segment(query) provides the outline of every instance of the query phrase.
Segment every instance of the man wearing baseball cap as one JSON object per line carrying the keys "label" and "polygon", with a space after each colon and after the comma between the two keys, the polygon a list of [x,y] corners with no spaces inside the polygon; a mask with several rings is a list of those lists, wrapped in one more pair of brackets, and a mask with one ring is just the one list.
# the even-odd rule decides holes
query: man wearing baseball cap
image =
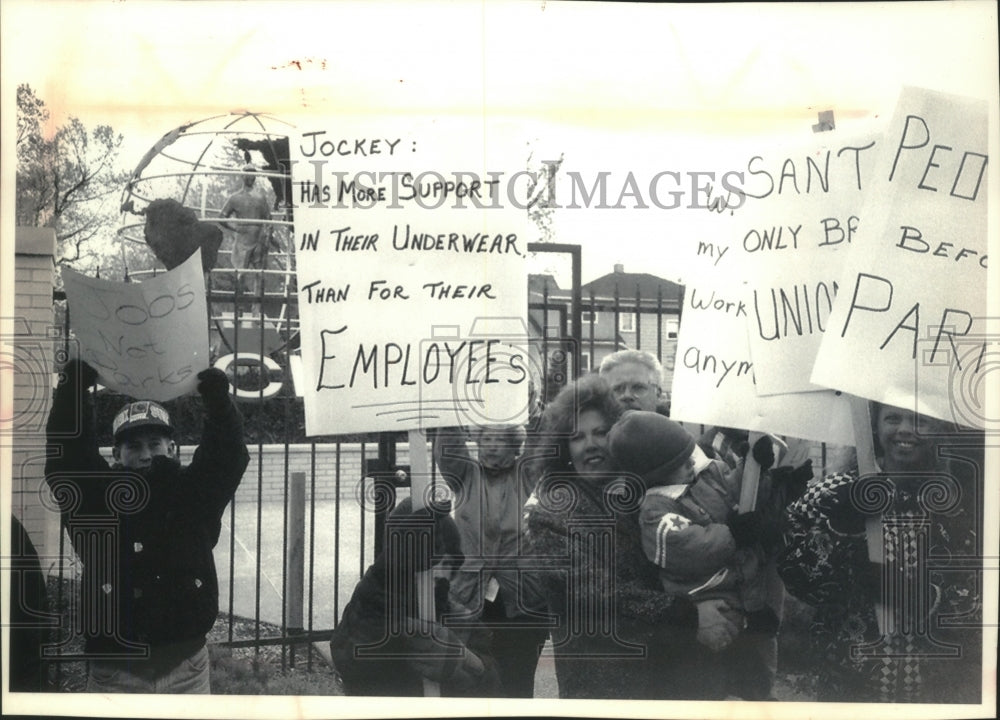
{"label": "man wearing baseball cap", "polygon": [[172,458],[175,454],[174,431],[167,411],[160,405],[151,401],[139,401],[128,404],[121,409],[114,419],[112,428],[114,439],[113,453],[115,460],[127,469],[139,469],[151,467],[153,458],[160,455]]}
{"label": "man wearing baseball cap", "polygon": [[114,465],[110,465],[99,453],[93,419],[93,402],[88,389],[98,377],[86,363],[74,360],[63,369],[47,426],[46,480],[60,507],[63,524],[83,565],[79,607],[88,663],[88,692],[210,693],[208,656],[205,640],[218,615],[218,583],[212,551],[220,536],[222,512],[231,500],[249,462],[240,413],[230,399],[228,377],[217,368],[200,372],[198,389],[207,412],[201,442],[187,467],[178,462],[173,427],[167,410],[153,401],[133,401],[120,410],[112,423]]}

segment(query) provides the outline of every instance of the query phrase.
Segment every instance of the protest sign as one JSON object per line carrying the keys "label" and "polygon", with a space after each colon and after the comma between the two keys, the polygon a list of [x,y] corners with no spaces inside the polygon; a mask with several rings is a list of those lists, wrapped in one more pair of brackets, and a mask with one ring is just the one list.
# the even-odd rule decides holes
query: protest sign
{"label": "protest sign", "polygon": [[979,385],[987,343],[985,326],[987,258],[987,102],[908,87],[901,96],[878,157],[875,174],[866,189],[865,225],[848,255],[838,294],[811,378],[813,382],[863,397],[913,409],[938,418],[984,428],[983,413],[960,401],[965,384]]}
{"label": "protest sign", "polygon": [[[447,425],[521,422],[526,420],[528,369],[525,205],[516,198],[517,162],[524,162],[523,146],[507,142],[503,131],[485,128],[481,119],[471,122],[431,120],[420,122],[408,117],[406,123],[313,121],[291,142],[295,231],[305,393],[306,432],[310,435],[356,432],[408,430]],[[528,178],[519,185],[524,194]]]}
{"label": "protest sign", "polygon": [[[754,271],[771,272],[765,267],[796,260],[795,233],[783,234],[780,244],[775,231],[764,241],[760,217],[765,217],[764,207],[784,208],[800,200],[808,177],[797,178],[799,193],[789,176],[788,154],[758,152],[760,147],[781,148],[780,140],[758,139],[752,143],[741,141],[716,146],[703,164],[715,178],[736,178],[741,186],[736,190],[703,177],[699,192],[699,202],[687,210],[670,258],[671,266],[678,269],[686,286],[673,373],[670,416],[683,421],[748,429],[848,445],[854,440],[847,403],[831,391],[759,393],[756,363],[749,342],[750,324],[755,324],[751,279]],[[801,374],[808,375],[811,359]]]}
{"label": "protest sign", "polygon": [[680,421],[740,428],[848,445],[853,443],[850,409],[846,399],[831,391],[758,395],[755,387],[753,363],[750,356],[743,291],[728,281],[714,286],[709,279],[686,287],[671,393],[671,417]]}
{"label": "protest sign", "polygon": [[198,372],[209,366],[209,352],[206,295],[201,263],[201,254],[199,249],[182,264],[172,270],[138,283],[120,283],[88,277],[64,267],[62,275],[69,308],[70,325],[80,345],[81,357],[98,372],[101,384],[134,398],[167,401],[196,389]]}
{"label": "protest sign", "polygon": [[811,372],[837,293],[843,262],[863,223],[861,210],[867,182],[871,179],[879,143],[875,131],[849,136],[835,132],[819,133],[808,142],[788,142],[761,148],[738,166],[743,169],[745,199],[732,225],[726,262],[738,264],[746,277],[747,324],[758,394],[767,395],[823,389],[810,381]]}

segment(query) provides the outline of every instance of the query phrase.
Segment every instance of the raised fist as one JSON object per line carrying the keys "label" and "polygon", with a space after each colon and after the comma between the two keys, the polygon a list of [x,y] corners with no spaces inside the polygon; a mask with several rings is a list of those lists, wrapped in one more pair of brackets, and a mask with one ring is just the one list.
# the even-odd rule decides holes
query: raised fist
{"label": "raised fist", "polygon": [[88,387],[94,384],[98,377],[98,373],[85,361],[74,358],[66,363],[62,371],[66,378],[67,382],[77,381],[84,387]]}
{"label": "raised fist", "polygon": [[197,376],[199,382],[197,388],[203,399],[207,408],[211,411],[225,408],[229,401],[229,380],[224,372],[216,368],[209,368],[200,372]]}

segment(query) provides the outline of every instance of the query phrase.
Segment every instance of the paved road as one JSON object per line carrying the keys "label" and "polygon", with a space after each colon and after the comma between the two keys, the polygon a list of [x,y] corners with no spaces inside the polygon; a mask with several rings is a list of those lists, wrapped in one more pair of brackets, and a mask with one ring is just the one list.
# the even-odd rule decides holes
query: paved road
{"label": "paved road", "polygon": [[[264,503],[261,509],[259,524],[256,502],[238,501],[233,517],[227,509],[221,538],[215,552],[220,582],[220,606],[228,607],[230,595],[230,547],[233,547],[232,597],[234,614],[248,618],[256,618],[280,626],[282,622],[282,599],[287,593],[283,585],[283,570],[285,518],[280,503]],[[331,628],[340,615],[364,569],[361,559],[362,514],[356,500],[345,497],[338,512],[334,501],[317,502],[313,512],[306,508],[303,544],[306,582],[303,591],[304,613],[301,626],[318,630]],[[558,698],[551,646],[547,644],[539,663],[535,698]],[[780,675],[773,694],[780,700],[808,701],[812,698],[799,694],[786,677]],[[372,562],[374,516],[369,512],[364,515],[365,536],[364,549],[364,567]],[[312,585],[308,580],[312,564]]]}

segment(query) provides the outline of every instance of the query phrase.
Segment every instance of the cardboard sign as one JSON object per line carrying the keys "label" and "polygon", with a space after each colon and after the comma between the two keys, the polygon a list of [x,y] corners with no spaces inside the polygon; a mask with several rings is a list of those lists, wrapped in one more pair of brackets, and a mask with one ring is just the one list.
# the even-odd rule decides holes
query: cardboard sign
{"label": "cardboard sign", "polygon": [[176,268],[138,283],[121,283],[91,278],[64,267],[62,275],[69,307],[70,325],[81,347],[81,357],[97,371],[103,385],[134,398],[167,401],[194,390],[197,384],[196,374],[209,366],[209,351],[206,295],[199,250]]}
{"label": "cardboard sign", "polygon": [[[752,267],[759,271],[768,261],[780,264],[795,259],[794,241],[784,234],[780,249],[776,240],[767,248],[762,241],[742,247],[746,236],[758,237],[761,216],[769,197],[772,207],[783,206],[801,201],[788,178],[781,185],[786,156],[774,153],[766,169],[754,148],[781,146],[767,140],[750,145],[742,141],[716,149],[705,166],[714,168],[715,178],[733,178],[729,173],[742,172],[740,184],[758,198],[719,184],[703,189],[704,200],[688,210],[682,236],[675,239],[669,263],[681,271],[685,289],[671,392],[671,416],[681,421],[746,429],[840,444],[852,444],[853,437],[848,404],[834,392],[828,390],[778,393],[765,396],[759,393],[757,371],[748,336],[753,312]],[[808,377],[812,359],[798,372]],[[769,176],[773,182],[772,193],[767,193]],[[758,203],[760,210],[749,209]]]}
{"label": "cardboard sign", "polygon": [[987,102],[909,88],[903,91],[878,160],[875,176],[866,190],[865,226],[850,252],[812,377],[813,382],[943,419],[983,428],[986,418],[963,398],[967,385],[981,388],[987,344],[985,323],[987,264]]}
{"label": "cardboard sign", "polygon": [[407,118],[406,124],[317,122],[292,139],[293,191],[307,435],[406,430],[449,425],[523,422],[526,418],[528,378],[527,295],[526,291],[527,215],[516,194],[516,163],[525,161],[523,148],[485,131],[482,122],[430,121],[420,123]]}
{"label": "cardboard sign", "polygon": [[707,282],[686,287],[671,393],[671,417],[680,421],[739,428],[848,445],[853,443],[850,409],[846,399],[831,391],[778,394],[760,397],[756,391],[747,333],[745,305],[741,298],[745,292],[728,281],[715,287]]}
{"label": "cardboard sign", "polygon": [[837,295],[841,272],[848,252],[863,225],[862,212],[866,184],[872,181],[875,157],[881,144],[875,131],[848,137],[833,131],[817,134],[811,141],[761,147],[744,163],[746,201],[736,214],[725,262],[740,265],[747,280],[746,308],[750,349],[754,364],[758,395],[768,395],[824,389],[810,381],[811,371]]}

